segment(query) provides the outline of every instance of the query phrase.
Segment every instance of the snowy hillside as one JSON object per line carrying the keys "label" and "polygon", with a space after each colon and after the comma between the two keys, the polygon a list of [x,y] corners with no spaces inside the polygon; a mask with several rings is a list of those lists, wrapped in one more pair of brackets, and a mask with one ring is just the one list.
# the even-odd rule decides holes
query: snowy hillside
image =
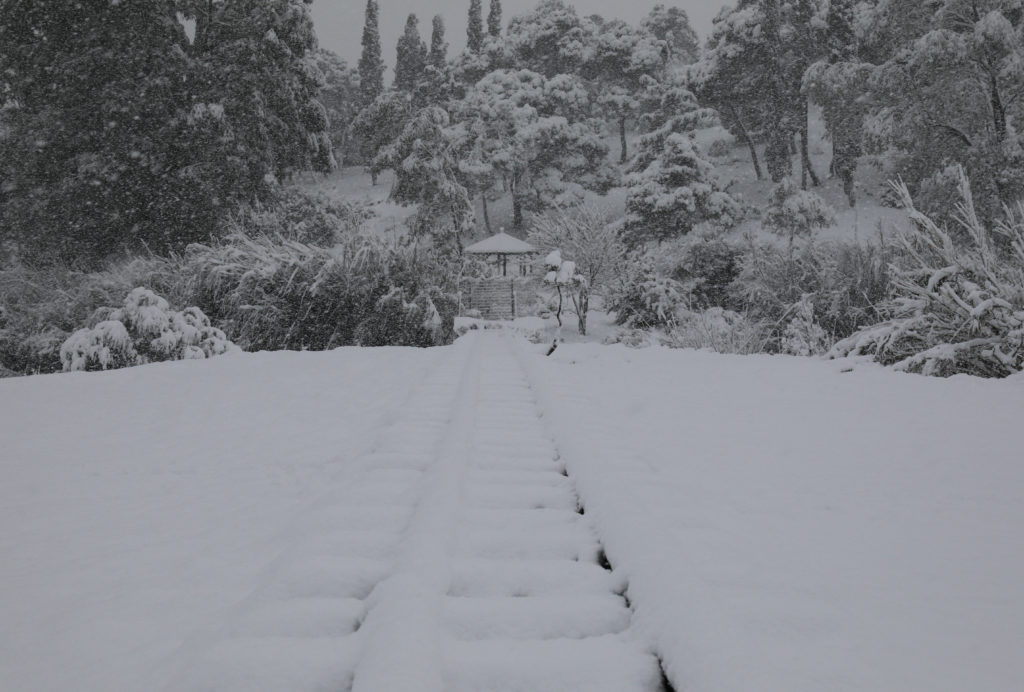
{"label": "snowy hillside", "polygon": [[1024,381],[914,378],[867,365],[770,356],[733,357],[686,351],[564,344],[553,354],[510,335],[473,332],[450,347],[435,349],[342,349],[326,353],[249,354],[96,373],[0,381],[1,463],[0,688],[14,690],[400,690],[658,689],[658,659],[675,690],[1011,690],[1024,676],[1023,562],[1016,533],[1024,520],[1024,469],[1012,431],[1024,412]]}

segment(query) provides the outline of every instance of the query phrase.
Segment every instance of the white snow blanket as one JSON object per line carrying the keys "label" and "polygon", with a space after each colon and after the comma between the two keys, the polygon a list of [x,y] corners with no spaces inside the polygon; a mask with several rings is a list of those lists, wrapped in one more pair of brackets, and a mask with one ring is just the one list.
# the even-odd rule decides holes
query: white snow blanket
{"label": "white snow blanket", "polygon": [[508,334],[477,332],[444,349],[342,349],[329,353],[269,353],[154,365],[112,372],[0,380],[0,690],[291,692],[352,689],[372,692],[657,691],[660,681],[658,658],[676,690],[787,692],[1013,690],[1024,677],[1024,556],[1019,548],[1024,517],[1024,467],[1016,432],[1024,410],[1024,380],[926,379],[869,366],[780,357],[730,357],[696,352],[565,344],[553,354]]}
{"label": "white snow blanket", "polygon": [[636,624],[655,645],[677,690],[728,692],[898,692],[1020,689],[1024,676],[1024,453],[1019,432],[1024,416],[1024,375],[997,382],[961,376],[946,380],[895,373],[870,364],[852,364],[791,357],[731,356],[656,348],[634,351],[621,346],[565,345],[549,358],[533,356],[527,362],[541,402],[557,429],[560,449],[614,564],[628,581]]}

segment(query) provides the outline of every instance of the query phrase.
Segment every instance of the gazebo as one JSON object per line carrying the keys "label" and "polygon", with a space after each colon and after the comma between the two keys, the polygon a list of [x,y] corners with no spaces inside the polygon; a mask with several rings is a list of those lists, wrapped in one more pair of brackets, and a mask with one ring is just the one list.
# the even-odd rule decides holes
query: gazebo
{"label": "gazebo", "polygon": [[[521,240],[503,232],[499,233],[467,247],[464,252],[468,254],[491,256],[497,257],[496,262],[501,268],[502,276],[507,276],[508,256],[516,257],[533,254],[537,252],[533,246]],[[521,268],[524,274],[526,264],[521,264]]]}

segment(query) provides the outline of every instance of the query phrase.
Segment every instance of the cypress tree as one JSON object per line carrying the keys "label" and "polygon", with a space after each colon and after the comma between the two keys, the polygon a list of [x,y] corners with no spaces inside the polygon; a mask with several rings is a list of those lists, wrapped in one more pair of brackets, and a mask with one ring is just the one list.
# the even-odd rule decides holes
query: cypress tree
{"label": "cypress tree", "polygon": [[403,35],[398,39],[394,84],[396,88],[409,92],[413,91],[423,74],[426,65],[427,49],[421,38],[418,27],[419,21],[415,14],[409,14]]}
{"label": "cypress tree", "polygon": [[364,107],[370,104],[382,93],[384,88],[383,83],[384,65],[382,61],[379,28],[379,10],[376,0],[367,0],[365,22],[362,37],[362,54],[358,63],[358,69],[360,80],[360,105]]}
{"label": "cypress tree", "polygon": [[474,53],[480,53],[483,47],[484,33],[482,10],[482,0],[470,0],[468,16],[467,35],[467,48]]}
{"label": "cypress tree", "polygon": [[827,18],[826,39],[829,62],[833,64],[852,59],[856,51],[856,40],[853,26],[854,18],[854,0],[831,0]]}
{"label": "cypress tree", "polygon": [[441,69],[445,66],[447,59],[447,53],[448,45],[445,40],[445,27],[442,15],[435,15],[433,19],[432,26],[431,44],[427,63],[434,68]]}
{"label": "cypress tree", "polygon": [[490,5],[487,23],[488,33],[493,37],[497,37],[501,35],[502,21],[502,8],[500,0],[490,0]]}

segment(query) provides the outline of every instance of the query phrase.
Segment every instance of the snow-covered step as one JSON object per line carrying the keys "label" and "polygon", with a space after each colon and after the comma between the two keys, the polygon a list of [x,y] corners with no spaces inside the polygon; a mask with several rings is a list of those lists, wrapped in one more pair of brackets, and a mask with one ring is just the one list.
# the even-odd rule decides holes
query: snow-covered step
{"label": "snow-covered step", "polygon": [[367,612],[364,600],[353,598],[296,598],[268,602],[244,611],[231,626],[232,635],[243,638],[276,637],[299,638],[334,638],[346,636],[355,632]]}
{"label": "snow-covered step", "polygon": [[464,640],[499,639],[532,639],[583,638],[621,632],[628,628],[632,616],[623,599],[609,592],[590,595],[529,596],[515,597],[449,597],[444,601],[443,622],[449,634]]}
{"label": "snow-covered step", "polygon": [[516,597],[570,595],[582,593],[621,593],[626,586],[618,576],[594,563],[566,560],[544,560],[465,558],[454,560],[449,594],[453,596],[473,597],[502,596]]}
{"label": "snow-covered step", "polygon": [[359,650],[354,636],[342,637],[301,638],[289,637],[233,638],[217,642],[200,653],[195,661],[172,682],[168,689],[174,692],[344,692],[351,688],[352,674]]}
{"label": "snow-covered step", "polygon": [[[476,483],[471,486],[472,494],[467,504],[471,507],[482,507],[498,509],[561,509],[574,510],[578,503],[572,492],[566,489],[567,484],[515,484],[499,485],[491,483]],[[561,478],[559,474],[554,474],[556,478]]]}
{"label": "snow-covered step", "polygon": [[464,527],[459,534],[457,556],[500,559],[596,561],[600,546],[592,534],[577,527],[552,527],[540,530],[534,527],[521,527],[510,526],[503,528]]}
{"label": "snow-covered step", "polygon": [[501,640],[459,641],[449,644],[445,689],[449,692],[655,692],[661,688],[661,672],[656,659],[628,636],[610,635],[596,638],[574,639]]}

